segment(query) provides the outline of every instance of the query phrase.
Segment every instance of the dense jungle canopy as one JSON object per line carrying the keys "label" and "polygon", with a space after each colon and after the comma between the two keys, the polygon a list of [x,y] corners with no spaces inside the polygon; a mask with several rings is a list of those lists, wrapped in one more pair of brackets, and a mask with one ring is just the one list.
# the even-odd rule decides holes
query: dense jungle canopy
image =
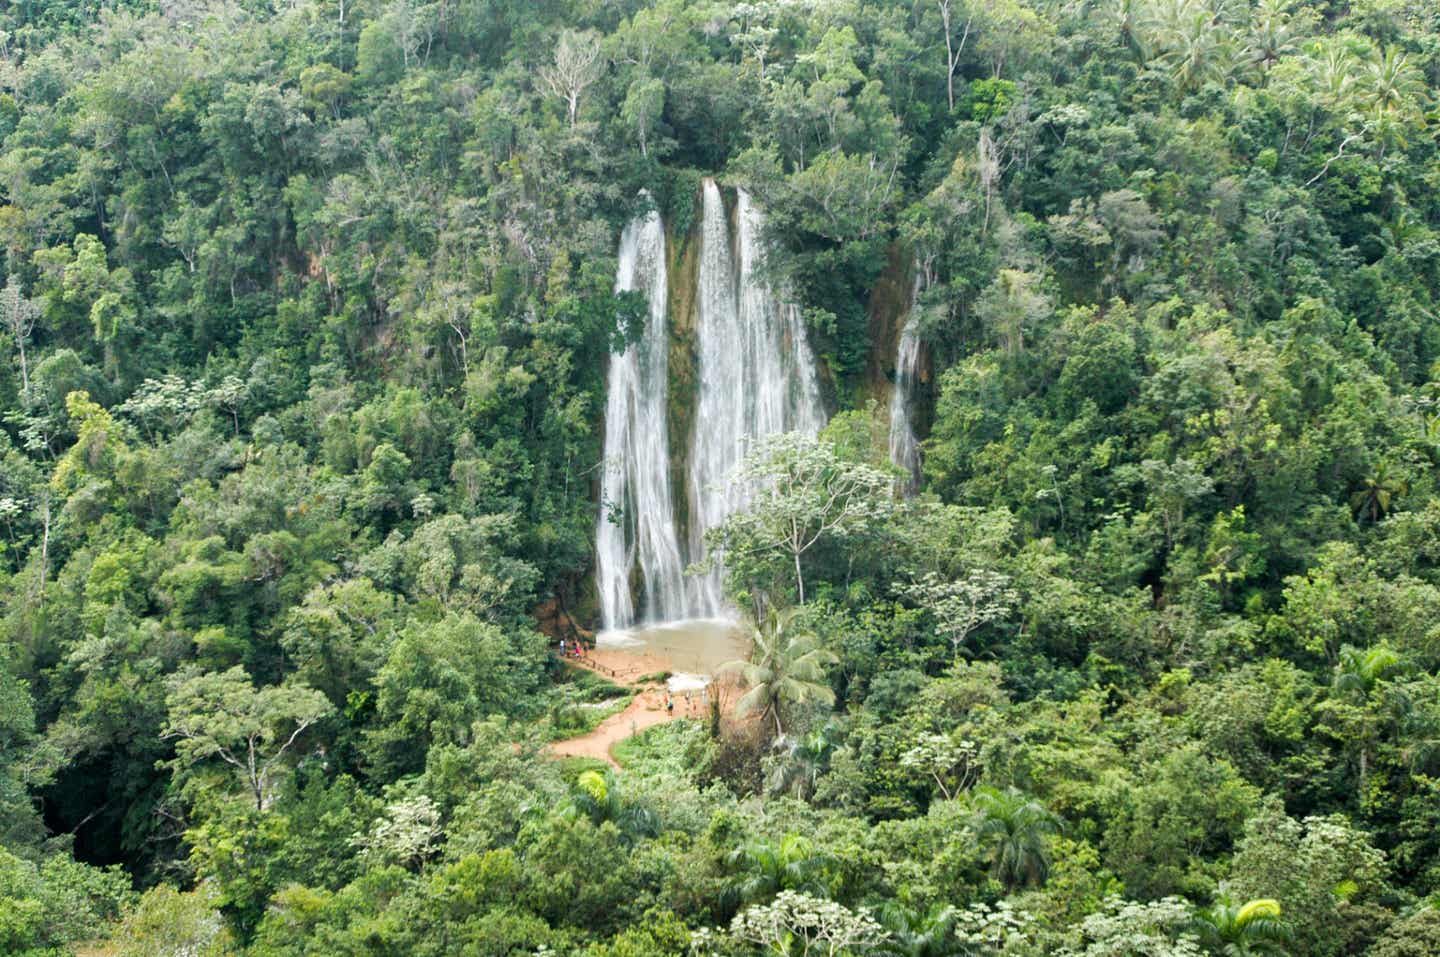
{"label": "dense jungle canopy", "polygon": [[[0,15],[0,953],[143,955],[1126,955],[1275,954],[1410,957],[1440,952],[1440,162],[1436,141],[1440,4],[1414,0],[11,0]],[[614,292],[620,229],[653,205],[682,255],[705,176],[747,191],[767,213],[768,271],[799,302],[831,421],[817,442],[790,442],[751,464],[778,492],[713,537],[736,606],[757,618],[751,679],[765,720],[676,720],[623,743],[619,771],[545,754],[619,688],[555,662],[542,629],[565,616],[594,623],[594,555],[608,360],[634,340],[641,296]],[[884,433],[897,329],[913,286],[922,361],[916,412],[924,463],[917,495],[896,494]],[[853,510],[792,555],[765,536],[836,476],[853,478]]]}

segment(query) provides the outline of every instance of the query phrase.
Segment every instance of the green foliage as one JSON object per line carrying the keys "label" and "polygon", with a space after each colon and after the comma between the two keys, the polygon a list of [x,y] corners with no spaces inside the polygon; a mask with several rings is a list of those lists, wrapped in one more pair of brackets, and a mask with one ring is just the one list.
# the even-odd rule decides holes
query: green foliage
{"label": "green foliage", "polygon": [[[110,934],[115,954],[661,954],[703,945],[734,954],[813,952],[1142,954],[1430,952],[1440,874],[1440,384],[1440,175],[1433,126],[1440,26],[1426,3],[1184,0],[790,3],[251,0],[18,0],[0,13],[0,951],[49,955]],[[622,689],[551,664],[535,618],[587,626],[607,357],[640,332],[641,297],[614,293],[615,241],[623,222],[653,201],[668,225],[672,302],[693,304],[688,248],[703,176],[747,189],[768,213],[766,277],[803,310],[833,422],[822,440],[783,436],[749,452],[762,491],[709,542],[739,606],[759,616],[738,719],[669,723],[616,748],[626,770],[553,763],[543,741],[593,726]],[[912,317],[922,344],[913,422],[924,441],[922,488],[897,496],[883,415],[898,323]],[[674,315],[672,356],[688,356],[689,316]]]}
{"label": "green foliage", "polygon": [[468,614],[452,615],[432,624],[415,622],[398,635],[386,662],[375,675],[377,723],[371,730],[366,744],[374,762],[392,775],[418,769],[431,745],[446,743],[464,744],[472,723],[490,714],[505,712],[525,701],[538,688],[541,644],[533,634],[508,635],[498,626],[481,622]]}
{"label": "green foliage", "polygon": [[1295,936],[1294,949],[1319,955],[1343,953],[1348,946],[1373,934],[1378,915],[1368,914],[1387,892],[1385,855],[1340,817],[1311,818],[1299,823],[1274,808],[1265,808],[1246,824],[1245,835],[1236,850],[1231,886],[1233,894],[1254,896],[1260,887],[1266,887],[1278,902]]}
{"label": "green foliage", "polygon": [[1050,856],[1046,841],[1047,836],[1058,829],[1059,820],[1041,804],[1016,791],[1000,791],[991,787],[977,791],[972,800],[976,815],[975,831],[978,839],[991,861],[991,876],[1000,881],[1010,889],[1044,882],[1050,866]]}
{"label": "green foliage", "polygon": [[61,952],[65,945],[101,933],[131,896],[128,881],[118,868],[101,870],[69,860],[67,856],[49,857],[37,864],[0,849],[0,945],[7,954],[42,955]]}
{"label": "green foliage", "polygon": [[1283,954],[1292,936],[1282,918],[1282,908],[1274,899],[1256,899],[1239,906],[1224,899],[1198,914],[1195,927],[1202,944],[1212,952],[1228,955]]}
{"label": "green foliage", "polygon": [[706,533],[711,562],[722,561],[730,575],[728,586],[732,591],[764,591],[786,571],[792,571],[798,604],[805,604],[803,558],[821,543],[857,544],[866,540],[887,515],[890,480],[886,474],[866,464],[843,460],[829,442],[807,438],[799,433],[784,433],[764,440],[742,463],[739,477],[760,487],[756,502]]}
{"label": "green foliage", "polygon": [[230,766],[241,780],[244,793],[254,801],[256,810],[263,811],[270,803],[284,767],[282,763],[309,727],[328,715],[332,707],[318,692],[297,684],[256,689],[240,666],[225,671],[180,673],[172,679],[167,698],[168,720],[162,734],[176,741],[175,774],[180,781],[192,780],[199,766],[215,758]]}
{"label": "green foliage", "polygon": [[729,662],[721,667],[720,675],[738,674],[747,689],[735,706],[740,714],[756,713],[763,727],[773,722],[776,737],[783,736],[782,714],[792,714],[799,708],[813,704],[824,706],[833,703],[834,694],[824,682],[824,666],[838,662],[837,656],[819,645],[817,637],[805,628],[802,611],[796,608],[779,609],[772,606],[767,612],[763,625],[751,623],[749,630],[751,652],[748,660]]}
{"label": "green foliage", "polygon": [[219,957],[233,952],[231,937],[204,889],[181,893],[169,885],[159,885],[144,894],[113,939],[117,953],[126,957],[156,957],[179,949],[204,957]]}

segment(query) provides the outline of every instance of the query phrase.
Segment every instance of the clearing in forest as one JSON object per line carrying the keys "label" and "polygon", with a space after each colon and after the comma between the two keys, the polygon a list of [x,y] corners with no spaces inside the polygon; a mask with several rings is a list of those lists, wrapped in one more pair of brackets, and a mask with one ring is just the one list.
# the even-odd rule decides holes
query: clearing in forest
{"label": "clearing in forest", "polygon": [[[549,744],[550,753],[562,757],[585,757],[604,761],[618,769],[619,765],[612,756],[611,749],[617,743],[650,727],[680,718],[705,716],[700,694],[696,692],[688,696],[683,692],[671,696],[660,676],[670,671],[669,662],[663,657],[610,648],[591,648],[583,660],[567,659],[566,665],[594,671],[616,683],[634,691],[634,697],[625,709],[607,718],[590,732]],[[670,714],[665,708],[667,696],[674,697],[674,711]]]}

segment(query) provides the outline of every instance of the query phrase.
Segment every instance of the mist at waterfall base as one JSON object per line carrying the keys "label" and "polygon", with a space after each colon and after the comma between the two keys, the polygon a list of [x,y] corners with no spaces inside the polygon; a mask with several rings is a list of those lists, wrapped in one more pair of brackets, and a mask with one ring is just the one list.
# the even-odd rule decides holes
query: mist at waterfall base
{"label": "mist at waterfall base", "polygon": [[621,234],[616,290],[645,292],[650,305],[643,334],[622,353],[611,356],[607,393],[604,464],[597,530],[597,581],[603,622],[597,645],[656,652],[683,667],[706,673],[739,653],[732,609],[724,597],[721,569],[687,577],[684,568],[704,557],[704,534],[749,503],[752,490],[734,477],[747,452],[760,438],[792,430],[814,436],[826,423],[815,366],[798,307],[786,301],[763,277],[763,215],[743,190],[737,191],[733,219],[717,184],[708,178],[703,184],[695,306],[696,390],[692,434],[688,437],[684,489],[689,536],[679,541],[676,492],[670,481],[668,406],[669,307],[664,225],[657,211],[638,215]]}

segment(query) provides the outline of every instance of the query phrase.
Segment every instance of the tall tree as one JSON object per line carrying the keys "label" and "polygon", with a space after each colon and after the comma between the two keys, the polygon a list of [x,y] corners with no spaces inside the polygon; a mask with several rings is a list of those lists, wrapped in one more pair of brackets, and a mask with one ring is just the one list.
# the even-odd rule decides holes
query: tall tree
{"label": "tall tree", "polygon": [[951,0],[935,0],[940,15],[946,50],[946,75],[947,109],[953,113],[955,104],[954,89],[954,78],[970,35],[973,21],[973,12],[967,5]]}
{"label": "tall tree", "polygon": [[1019,594],[1012,586],[1010,577],[987,569],[975,569],[963,578],[947,582],[933,573],[927,573],[920,581],[901,588],[902,592],[932,613],[938,632],[951,642],[953,656],[958,658],[968,636],[981,626],[1004,619],[1018,600]]}
{"label": "tall tree", "polygon": [[707,533],[707,544],[720,555],[729,571],[754,569],[772,557],[783,556],[792,567],[798,600],[803,606],[806,596],[802,558],[825,538],[858,537],[876,525],[891,510],[892,477],[873,467],[841,458],[832,443],[797,433],[784,433],[767,439],[743,461],[735,480],[756,489],[747,507]]}
{"label": "tall tree", "polygon": [[551,94],[565,101],[569,125],[572,129],[577,125],[579,107],[585,92],[598,81],[604,72],[606,64],[600,39],[594,32],[566,30],[561,35],[555,49],[553,63],[538,72],[542,82]]}
{"label": "tall tree", "polygon": [[1059,831],[1060,820],[1042,804],[1018,791],[984,788],[977,791],[972,799],[975,810],[974,829],[991,862],[991,875],[1010,890],[1044,883],[1050,867],[1049,837]]}
{"label": "tall tree", "polygon": [[752,649],[748,660],[728,662],[720,668],[721,674],[739,675],[750,688],[736,703],[737,712],[744,713],[758,711],[761,722],[772,721],[777,737],[785,734],[782,714],[800,705],[815,703],[826,706],[833,704],[835,694],[826,682],[824,668],[839,661],[835,654],[820,646],[818,636],[799,621],[799,610],[795,608],[779,609],[771,606],[762,625],[750,622],[749,635]]}
{"label": "tall tree", "polygon": [[11,274],[4,288],[0,290],[0,321],[11,337],[18,352],[22,378],[22,389],[28,394],[30,385],[26,346],[41,311],[40,305],[24,296],[19,276]]}
{"label": "tall tree", "polygon": [[162,736],[176,741],[175,769],[178,777],[188,775],[196,765],[216,757],[237,771],[258,811],[264,811],[273,798],[275,787],[284,769],[283,761],[306,730],[334,710],[323,694],[298,683],[256,688],[242,667],[237,666],[223,672],[184,672],[172,678],[167,701],[168,717]]}

